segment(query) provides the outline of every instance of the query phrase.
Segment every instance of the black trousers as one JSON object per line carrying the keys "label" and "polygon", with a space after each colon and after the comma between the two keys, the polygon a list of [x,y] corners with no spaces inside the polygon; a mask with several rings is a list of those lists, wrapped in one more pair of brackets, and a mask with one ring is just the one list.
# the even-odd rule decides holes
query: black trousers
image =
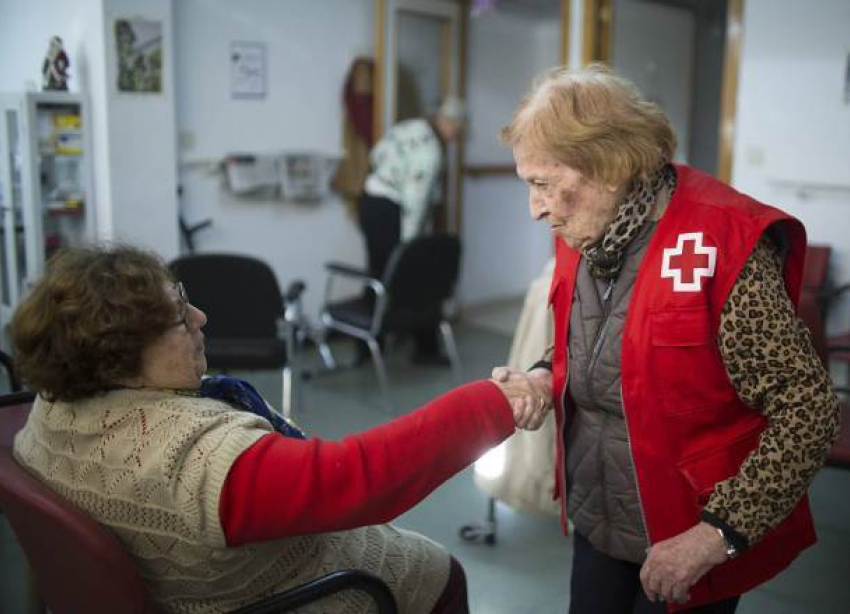
{"label": "black trousers", "polygon": [[[667,614],[666,604],[662,602],[651,603],[643,590],[639,575],[641,566],[637,564],[612,558],[598,551],[582,536],[577,532],[573,532],[574,540],[574,552],[570,590],[571,596],[569,614]],[[693,614],[734,614],[740,597],[734,597],[729,599],[685,610]]]}
{"label": "black trousers", "polygon": [[445,588],[431,612],[431,614],[469,614],[467,590],[467,582],[464,569],[460,563],[456,558],[450,555],[450,571],[448,580]]}
{"label": "black trousers", "polygon": [[[395,202],[385,197],[373,196],[363,192],[358,201],[358,219],[365,241],[369,274],[377,279],[381,279],[393,251],[401,241],[401,207]],[[439,352],[438,329],[438,320],[431,325],[412,331],[415,342],[415,353],[420,356],[436,356]]]}
{"label": "black trousers", "polygon": [[401,208],[397,203],[387,198],[369,195],[364,192],[360,197],[358,203],[358,210],[359,224],[365,240],[369,273],[373,277],[380,279],[383,275],[385,267],[394,248],[401,242]]}

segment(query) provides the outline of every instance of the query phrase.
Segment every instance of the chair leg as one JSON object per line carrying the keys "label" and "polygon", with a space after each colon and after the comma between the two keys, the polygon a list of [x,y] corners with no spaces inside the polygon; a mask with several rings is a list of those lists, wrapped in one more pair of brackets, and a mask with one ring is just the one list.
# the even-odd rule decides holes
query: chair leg
{"label": "chair leg", "polygon": [[325,366],[329,370],[333,370],[337,368],[337,364],[331,348],[323,337],[317,344],[318,350]]}
{"label": "chair leg", "polygon": [[37,585],[32,571],[29,571],[27,579],[27,597],[26,610],[27,614],[48,614],[48,610],[38,591]]}
{"label": "chair leg", "polygon": [[290,420],[293,407],[293,371],[287,364],[282,371],[282,411],[285,418]]}
{"label": "chair leg", "polygon": [[326,326],[323,324],[316,328],[311,327],[308,331],[307,337],[312,340],[318,350],[326,370],[335,370],[339,366],[327,341],[328,330]]}
{"label": "chair leg", "polygon": [[374,338],[369,338],[366,342],[371,354],[375,366],[384,403],[388,409],[393,410],[390,401],[387,377],[386,371],[379,344]]}
{"label": "chair leg", "polygon": [[463,383],[463,373],[461,364],[451,325],[447,320],[441,320],[439,326],[446,354],[450,362],[454,376],[458,385]]}

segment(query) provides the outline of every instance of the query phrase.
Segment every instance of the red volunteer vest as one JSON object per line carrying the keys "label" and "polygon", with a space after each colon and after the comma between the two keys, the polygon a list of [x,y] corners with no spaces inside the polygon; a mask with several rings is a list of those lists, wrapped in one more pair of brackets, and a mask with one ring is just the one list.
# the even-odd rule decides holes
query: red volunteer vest
{"label": "red volunteer vest", "polygon": [[[795,305],[799,295],[806,236],[801,223],[775,208],[760,203],[700,172],[677,165],[678,186],[648,246],[638,273],[623,330],[621,364],[623,405],[640,499],[651,544],[660,542],[694,526],[716,483],[737,474],[741,463],[755,447],[768,422],[760,413],[741,402],[728,378],[716,342],[721,310],[750,253],[769,226],[780,225],[791,245],[784,267],[785,285]],[[740,594],[776,575],[816,539],[806,496],[776,529],[735,559],[716,566],[693,587],[687,608]],[[563,493],[565,394],[570,313],[580,254],[558,239],[556,243],[556,267],[549,298],[555,317],[553,376],[557,430],[557,492]],[[566,497],[562,496],[562,524],[566,532]]]}

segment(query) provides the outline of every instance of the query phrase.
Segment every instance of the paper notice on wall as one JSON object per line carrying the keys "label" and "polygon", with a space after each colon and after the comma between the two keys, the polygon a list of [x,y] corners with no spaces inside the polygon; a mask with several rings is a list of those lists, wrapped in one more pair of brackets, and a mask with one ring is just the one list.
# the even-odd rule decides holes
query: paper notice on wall
{"label": "paper notice on wall", "polygon": [[257,42],[240,42],[231,43],[230,55],[231,93],[233,98],[263,98],[266,94],[266,44]]}

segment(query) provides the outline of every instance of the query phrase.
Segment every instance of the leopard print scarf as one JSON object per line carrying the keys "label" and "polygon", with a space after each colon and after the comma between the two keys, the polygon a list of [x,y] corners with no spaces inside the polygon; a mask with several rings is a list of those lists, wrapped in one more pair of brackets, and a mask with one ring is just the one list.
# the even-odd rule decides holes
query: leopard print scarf
{"label": "leopard print scarf", "polygon": [[602,238],[583,252],[589,271],[594,278],[605,280],[612,280],[616,278],[623,264],[625,248],[636,236],[651,212],[661,190],[667,187],[671,196],[676,186],[676,174],[672,165],[666,164],[649,179],[635,179],[631,189],[623,199],[614,218]]}

